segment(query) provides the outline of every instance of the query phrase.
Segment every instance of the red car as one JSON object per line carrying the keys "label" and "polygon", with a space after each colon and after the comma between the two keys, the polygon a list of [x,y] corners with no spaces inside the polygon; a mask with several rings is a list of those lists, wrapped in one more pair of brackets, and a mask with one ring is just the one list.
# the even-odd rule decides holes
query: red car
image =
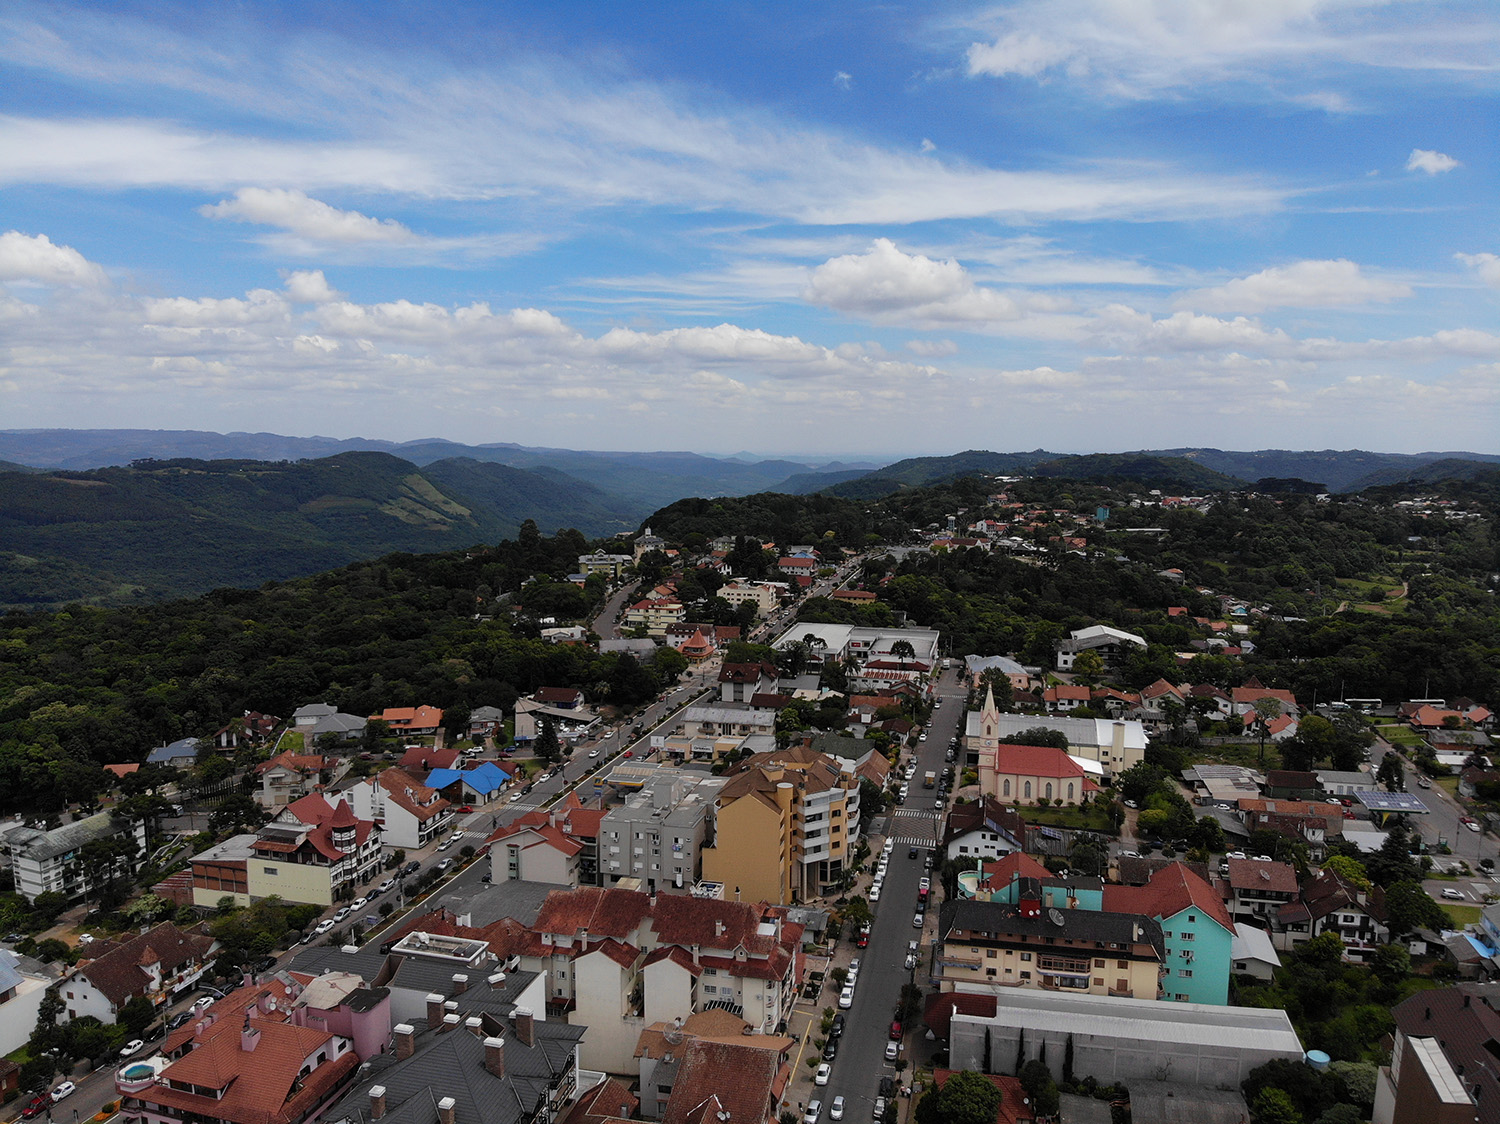
{"label": "red car", "polygon": [[53,1103],[49,1092],[37,1095],[22,1111],[21,1119],[31,1119],[44,1114]]}
{"label": "red car", "polygon": [[902,1036],[902,1024],[900,1020],[893,1020],[890,1027],[889,1036],[891,1040],[896,1041],[900,1040]]}

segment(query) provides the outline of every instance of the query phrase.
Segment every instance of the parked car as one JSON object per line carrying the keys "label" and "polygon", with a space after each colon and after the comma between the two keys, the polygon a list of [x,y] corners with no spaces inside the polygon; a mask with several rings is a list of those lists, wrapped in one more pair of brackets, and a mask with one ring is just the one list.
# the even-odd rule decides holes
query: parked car
{"label": "parked car", "polygon": [[71,1081],[64,1081],[53,1090],[51,1095],[53,1103],[58,1102],[74,1093],[77,1087],[75,1083]]}
{"label": "parked car", "polygon": [[886,1061],[893,1061],[897,1059],[899,1055],[901,1045],[899,1041],[888,1041],[885,1048],[884,1055]]}
{"label": "parked car", "polygon": [[894,1078],[890,1074],[885,1074],[880,1077],[878,1095],[889,1098],[894,1095],[896,1087]]}
{"label": "parked car", "polygon": [[192,1016],[190,1012],[184,1011],[172,1016],[165,1024],[165,1029],[169,1032],[189,1022]]}
{"label": "parked car", "polygon": [[210,1007],[215,1000],[212,996],[202,996],[193,1003],[189,1009],[192,1015],[198,1014]]}
{"label": "parked car", "polygon": [[20,1118],[29,1120],[45,1113],[53,1102],[50,1093],[44,1092],[35,1096],[32,1101],[23,1108]]}
{"label": "parked car", "polygon": [[143,1049],[145,1045],[145,1040],[138,1038],[126,1043],[120,1050],[119,1055],[122,1058],[128,1058],[132,1057]]}
{"label": "parked car", "polygon": [[846,1023],[846,1016],[842,1013],[836,1013],[830,1026],[829,1037],[836,1039],[841,1037],[844,1031]]}
{"label": "parked car", "polygon": [[[334,919],[325,919],[319,922],[314,930],[315,934],[320,935],[327,933],[334,927],[336,920],[341,919],[339,914],[336,914]],[[347,916],[347,911],[343,911],[343,916]]]}
{"label": "parked car", "polygon": [[842,1121],[844,1114],[844,1110],[845,1104],[844,1097],[842,1095],[834,1097],[830,1107],[830,1118],[834,1121]]}
{"label": "parked car", "polygon": [[822,1052],[822,1056],[825,1062],[831,1062],[836,1058],[839,1046],[839,1038],[835,1036],[830,1035],[826,1041]]}
{"label": "parked car", "polygon": [[831,1077],[831,1065],[827,1062],[822,1062],[818,1066],[815,1072],[814,1083],[817,1086],[827,1086]]}
{"label": "parked car", "polygon": [[896,1019],[891,1022],[889,1030],[889,1038],[894,1041],[899,1041],[902,1036],[903,1030],[901,1021]]}
{"label": "parked car", "polygon": [[847,1009],[852,1007],[854,991],[854,987],[847,985],[843,987],[838,1000],[838,1006],[842,1009]]}
{"label": "parked car", "polygon": [[921,929],[925,923],[925,912],[921,911],[917,911],[914,915],[912,926]]}
{"label": "parked car", "polygon": [[907,953],[905,957],[903,967],[907,970],[911,970],[915,968],[917,961],[916,955],[912,953]]}
{"label": "parked car", "polygon": [[817,1124],[820,1116],[822,1108],[821,1101],[817,1100],[813,1100],[808,1103],[802,1119],[804,1124]]}
{"label": "parked car", "polygon": [[388,893],[396,887],[396,880],[393,878],[388,878],[377,886],[377,894],[383,894]]}
{"label": "parked car", "polygon": [[872,1118],[878,1122],[884,1118],[886,1103],[886,1097],[877,1097],[873,1105]]}

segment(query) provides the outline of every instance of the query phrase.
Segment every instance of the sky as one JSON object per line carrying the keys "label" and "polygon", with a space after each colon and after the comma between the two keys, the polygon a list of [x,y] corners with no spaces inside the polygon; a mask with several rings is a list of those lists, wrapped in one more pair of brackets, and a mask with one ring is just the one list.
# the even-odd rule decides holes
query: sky
{"label": "sky", "polygon": [[893,458],[974,449],[1076,452],[1178,447],[1500,451],[1500,8],[1490,0],[1153,0],[576,2],[10,3],[0,9],[0,427],[161,428],[561,446]]}

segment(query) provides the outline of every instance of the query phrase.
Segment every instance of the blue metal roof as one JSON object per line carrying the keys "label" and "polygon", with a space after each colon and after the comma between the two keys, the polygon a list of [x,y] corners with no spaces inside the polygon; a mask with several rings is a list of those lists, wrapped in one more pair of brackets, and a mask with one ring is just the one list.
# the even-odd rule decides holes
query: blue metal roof
{"label": "blue metal roof", "polygon": [[429,787],[441,789],[461,780],[473,791],[484,796],[503,787],[510,779],[510,775],[493,762],[484,762],[474,768],[466,770],[450,769],[435,769],[429,773],[425,782]]}

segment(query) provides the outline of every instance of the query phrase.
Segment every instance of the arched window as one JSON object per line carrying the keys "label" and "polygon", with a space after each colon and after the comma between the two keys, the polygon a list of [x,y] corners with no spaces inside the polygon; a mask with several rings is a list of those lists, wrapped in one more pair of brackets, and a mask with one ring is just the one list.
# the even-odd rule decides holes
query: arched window
{"label": "arched window", "polygon": [[1052,799],[1053,787],[1051,782],[1047,782],[1045,785],[1044,797],[1049,800]]}
{"label": "arched window", "polygon": [[1003,795],[1007,797],[1011,796],[1011,781],[1007,778],[1003,783]]}
{"label": "arched window", "polygon": [[1030,799],[1032,795],[1032,784],[1029,780],[1024,783],[1024,796],[1026,799]]}
{"label": "arched window", "polygon": [[1069,782],[1067,788],[1067,801],[1072,802],[1074,798],[1074,786],[1073,782]]}

